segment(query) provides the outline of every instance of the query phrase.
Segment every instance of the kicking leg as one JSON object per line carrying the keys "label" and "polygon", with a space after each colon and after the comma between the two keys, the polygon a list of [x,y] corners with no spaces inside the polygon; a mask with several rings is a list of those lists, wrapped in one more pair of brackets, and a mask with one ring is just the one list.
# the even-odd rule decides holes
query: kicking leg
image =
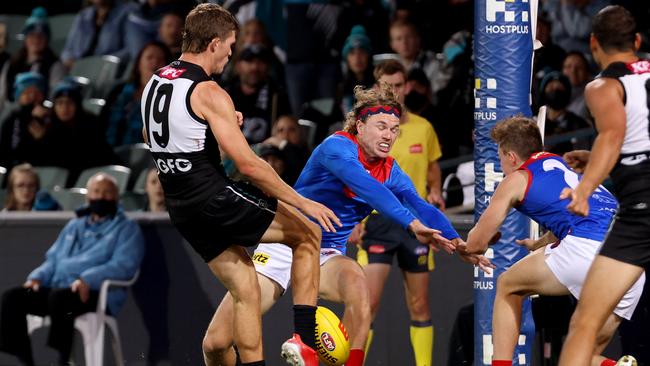
{"label": "kicking leg", "polygon": [[319,265],[321,229],[298,211],[282,202],[278,202],[278,206],[275,219],[263,236],[261,241],[265,243],[283,243],[292,248],[293,259],[291,270],[294,310],[294,321],[295,331],[307,346],[315,349],[315,336],[314,338],[316,304],[319,285],[320,270]]}

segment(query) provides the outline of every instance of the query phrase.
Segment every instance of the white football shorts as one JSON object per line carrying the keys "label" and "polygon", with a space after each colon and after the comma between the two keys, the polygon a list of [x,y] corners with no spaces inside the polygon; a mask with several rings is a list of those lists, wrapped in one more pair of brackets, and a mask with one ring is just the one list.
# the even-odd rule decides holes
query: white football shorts
{"label": "white football shorts", "polygon": [[[567,287],[573,296],[579,299],[581,290],[587,274],[590,267],[601,246],[600,242],[594,240],[567,235],[558,245],[552,244],[547,245],[545,249],[545,261],[548,266],[560,283]],[[645,272],[630,289],[625,294],[613,312],[628,321],[632,316],[642,294],[645,280]]]}
{"label": "white football shorts", "polygon": [[[257,272],[271,279],[276,282],[286,291],[290,284],[291,276],[292,252],[291,248],[283,244],[277,243],[271,243],[267,244],[259,244],[255,250],[252,258]],[[321,248],[320,253],[320,267],[330,259],[336,256],[343,255],[339,250],[328,248]]]}

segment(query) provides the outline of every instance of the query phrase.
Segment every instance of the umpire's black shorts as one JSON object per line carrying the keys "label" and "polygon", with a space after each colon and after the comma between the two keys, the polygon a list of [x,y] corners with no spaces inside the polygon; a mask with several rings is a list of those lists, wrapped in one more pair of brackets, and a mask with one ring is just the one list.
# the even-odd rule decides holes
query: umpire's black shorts
{"label": "umpire's black shorts", "polygon": [[256,246],[274,219],[277,207],[277,200],[265,194],[257,188],[249,184],[241,183],[231,183],[200,205],[196,205],[196,210],[176,210],[169,208],[171,220],[181,234],[190,244],[193,248],[207,263],[219,255],[230,246],[234,245],[247,246]]}
{"label": "umpire's black shorts", "polygon": [[415,273],[432,271],[434,268],[433,253],[429,246],[419,242],[412,233],[405,229],[400,225],[387,217],[380,214],[371,214],[368,219],[365,225],[365,233],[363,239],[362,248],[367,254],[368,264],[377,263],[392,264],[393,259],[396,255],[399,267],[406,272],[411,272]]}

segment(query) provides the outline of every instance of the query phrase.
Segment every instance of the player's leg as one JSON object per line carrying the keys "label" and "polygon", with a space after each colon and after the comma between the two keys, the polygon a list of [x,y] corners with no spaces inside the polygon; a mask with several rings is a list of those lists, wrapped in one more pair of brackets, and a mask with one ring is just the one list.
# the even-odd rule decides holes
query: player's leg
{"label": "player's leg", "polygon": [[336,302],[342,302],[345,306],[343,321],[350,338],[350,346],[351,350],[350,357],[346,363],[347,366],[362,366],[364,357],[364,350],[371,322],[370,303],[368,290],[365,275],[362,268],[352,259],[342,255],[338,255],[331,258],[321,266],[321,273],[320,294],[323,299]]}
{"label": "player's leg", "polygon": [[430,273],[434,268],[433,254],[428,245],[424,245],[412,237],[407,231],[400,228],[401,234],[401,244],[397,250],[397,261],[402,271],[406,302],[410,317],[410,339],[415,358],[415,365],[420,366],[426,366],[431,365],[434,339],[434,327],[431,319],[429,297],[429,279]]}
{"label": "player's leg", "polygon": [[602,366],[604,360],[609,362],[605,364],[610,364],[615,365],[616,361],[606,358],[601,355],[602,352],[609,343],[615,332],[622,320],[621,317],[611,312],[605,323],[598,333],[596,339],[596,344],[590,365],[593,366]]}
{"label": "player's leg", "polygon": [[295,335],[282,345],[282,355],[288,363],[293,364],[317,365],[318,359],[315,349],[315,319],[320,270],[319,265],[321,232],[321,228],[309,220],[296,209],[282,202],[278,202],[275,219],[262,237],[261,242],[266,243],[282,243],[292,248],[293,261],[291,267],[294,323]]}
{"label": "player's leg", "polygon": [[[233,347],[234,341],[233,319],[234,313],[232,296],[229,291],[223,298],[212,319],[209,325],[203,340],[203,350],[205,363],[209,366],[215,365],[232,366],[236,366],[236,354]],[[282,294],[283,290],[279,284],[265,276],[258,274],[257,276],[260,288],[261,300],[261,313],[264,314],[271,308]]]}
{"label": "player's leg", "polygon": [[617,304],[630,287],[634,284],[643,273],[643,268],[607,257],[598,255],[591,266],[576,309],[572,317],[569,332],[562,351],[559,364],[566,366],[589,365],[594,351],[596,340],[596,335],[614,309]]}
{"label": "player's leg", "polygon": [[[208,263],[209,267],[230,293],[232,297],[232,332],[234,342],[238,348],[242,362],[254,362],[263,360],[261,328],[260,289],[253,264],[247,252],[243,247],[235,246],[230,246],[220,254]],[[208,348],[206,354],[212,350]]]}
{"label": "player's leg", "polygon": [[545,261],[545,248],[541,248],[519,261],[506,271],[500,275],[498,279],[493,311],[493,361],[512,361],[514,351],[519,335],[523,298],[533,293],[555,296],[568,294],[569,290],[558,280]]}

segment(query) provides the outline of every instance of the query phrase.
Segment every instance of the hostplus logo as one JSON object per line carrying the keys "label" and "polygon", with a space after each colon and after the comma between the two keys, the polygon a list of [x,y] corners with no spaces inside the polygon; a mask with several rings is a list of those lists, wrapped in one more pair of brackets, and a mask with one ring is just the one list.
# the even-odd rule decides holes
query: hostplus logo
{"label": "hostplus logo", "polygon": [[497,80],[494,78],[487,78],[483,83],[481,79],[477,78],[475,82],[474,96],[475,108],[477,110],[484,108],[488,111],[474,111],[474,119],[477,120],[489,121],[498,119],[496,111],[497,107],[497,97],[489,96],[483,99],[477,96],[478,92],[484,86],[488,93],[492,95],[496,95],[497,85]]}
{"label": "hostplus logo", "polygon": [[[516,0],[486,0],[486,14],[485,12],[486,21],[490,23],[513,23],[517,22],[517,13],[515,7]],[[525,34],[529,34],[529,27],[527,23],[529,22],[529,12],[525,10],[520,13],[519,24],[487,24],[485,27],[485,33],[490,34],[513,34],[511,33]],[[528,0],[519,0],[524,4],[528,4]]]}

